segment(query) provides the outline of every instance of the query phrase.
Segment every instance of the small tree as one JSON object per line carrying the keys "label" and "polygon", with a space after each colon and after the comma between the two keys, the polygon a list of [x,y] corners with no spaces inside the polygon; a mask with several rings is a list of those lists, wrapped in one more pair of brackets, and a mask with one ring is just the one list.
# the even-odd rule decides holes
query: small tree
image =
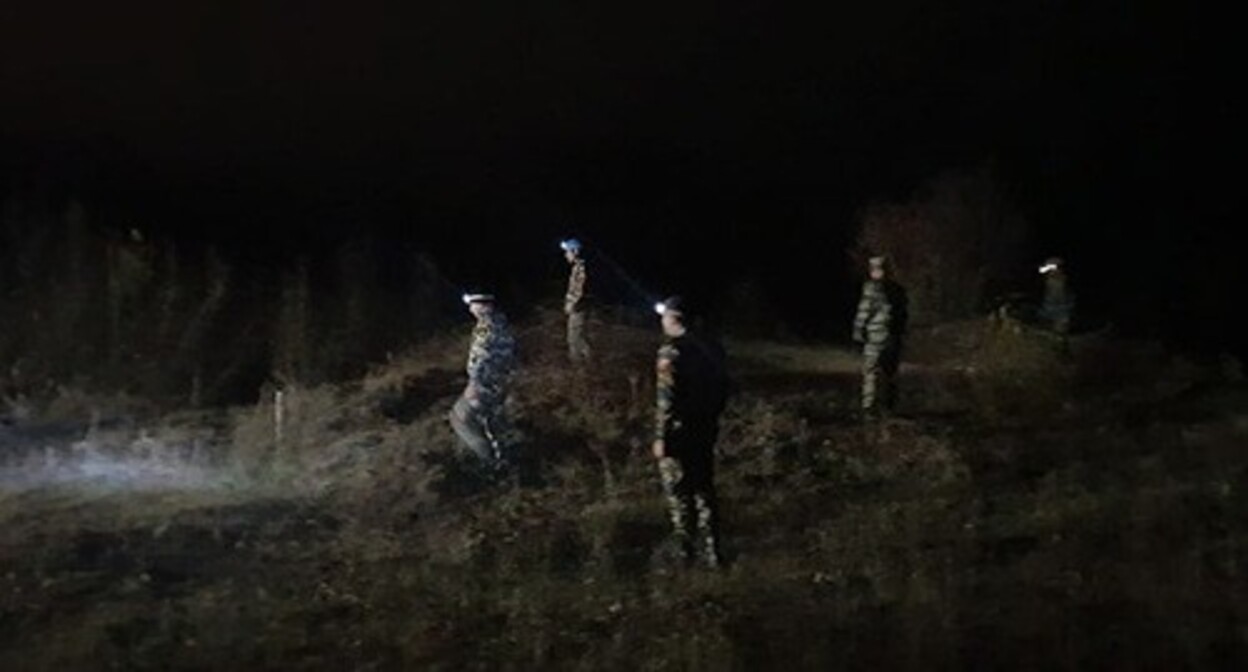
{"label": "small tree", "polygon": [[279,302],[276,309],[277,320],[273,326],[274,340],[272,348],[273,374],[284,383],[310,383],[313,367],[312,301],[308,260],[300,259],[293,270],[282,276]]}
{"label": "small tree", "polygon": [[971,317],[984,309],[986,301],[1012,276],[1023,261],[1030,226],[1012,203],[1007,190],[1002,186],[990,162],[973,173],[946,172],[923,184],[906,203],[876,203],[859,212],[859,234],[851,256],[859,268],[865,267],[865,257],[882,253],[891,259],[897,280],[908,289],[912,316],[916,324]]}

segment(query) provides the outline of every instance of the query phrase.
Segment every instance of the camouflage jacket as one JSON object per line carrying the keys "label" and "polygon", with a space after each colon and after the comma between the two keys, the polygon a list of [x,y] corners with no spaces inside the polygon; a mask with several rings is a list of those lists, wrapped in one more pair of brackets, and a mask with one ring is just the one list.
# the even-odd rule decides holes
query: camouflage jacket
{"label": "camouflage jacket", "polygon": [[1041,309],[1042,314],[1051,319],[1069,319],[1074,310],[1075,298],[1073,293],[1068,287],[1066,277],[1058,271],[1045,278],[1044,293]]}
{"label": "camouflage jacket", "polygon": [[879,345],[899,339],[905,333],[906,323],[906,301],[900,286],[888,280],[879,281],[869,280],[864,283],[853,326],[854,340],[868,344]]}
{"label": "camouflage jacket", "polygon": [[486,394],[497,394],[501,393],[514,367],[515,361],[515,342],[504,315],[498,311],[479,320],[473,330],[466,369],[469,381]]}
{"label": "camouflage jacket", "polygon": [[658,350],[656,361],[656,409],[655,440],[667,440],[675,430],[686,424],[714,422],[723,409],[729,393],[730,386],[724,365],[723,353],[715,346],[686,334],[680,337],[666,338]]}
{"label": "camouflage jacket", "polygon": [[585,310],[585,288],[587,276],[585,261],[578,258],[572,264],[565,298],[564,309],[566,313],[578,312]]}

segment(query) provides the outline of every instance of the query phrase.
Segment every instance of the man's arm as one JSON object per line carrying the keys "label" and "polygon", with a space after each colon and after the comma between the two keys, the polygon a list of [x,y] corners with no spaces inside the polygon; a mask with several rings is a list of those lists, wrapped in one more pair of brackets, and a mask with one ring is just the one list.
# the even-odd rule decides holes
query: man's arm
{"label": "man's arm", "polygon": [[670,433],[673,422],[673,411],[676,393],[675,384],[676,363],[679,353],[674,346],[667,344],[660,348],[656,364],[656,409],[653,451],[656,458],[663,458],[666,453],[666,439]]}
{"label": "man's arm", "polygon": [[566,313],[570,313],[576,310],[579,306],[584,296],[584,289],[586,277],[586,271],[583,261],[573,264],[569,279],[569,283],[565,298],[564,309]]}
{"label": "man's arm", "polygon": [[860,343],[865,342],[865,327],[872,313],[874,301],[869,290],[869,285],[864,283],[859,303],[858,304],[853,326],[853,340]]}
{"label": "man's arm", "polygon": [[484,371],[489,355],[484,342],[484,338],[479,334],[474,333],[473,339],[470,345],[468,360],[466,367],[466,371],[470,382],[474,382],[480,379]]}
{"label": "man's arm", "polygon": [[471,403],[475,403],[480,394],[480,382],[485,362],[485,353],[482,347],[478,336],[474,334],[473,340],[470,345],[466,371],[468,378],[468,383],[464,392],[464,397]]}
{"label": "man's arm", "polygon": [[470,388],[478,388],[487,384],[498,372],[500,367],[506,363],[500,349],[499,335],[494,328],[490,327],[475,332],[471,346],[467,368]]}

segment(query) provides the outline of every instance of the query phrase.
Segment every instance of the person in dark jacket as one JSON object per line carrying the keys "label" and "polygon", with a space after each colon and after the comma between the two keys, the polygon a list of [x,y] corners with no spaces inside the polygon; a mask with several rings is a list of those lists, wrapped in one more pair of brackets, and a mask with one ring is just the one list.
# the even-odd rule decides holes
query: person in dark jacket
{"label": "person in dark jacket", "polygon": [[686,307],[680,297],[672,297],[654,307],[661,318],[664,337],[656,357],[656,419],[652,453],[657,460],[662,485],[667,501],[673,536],[686,562],[700,561],[713,569],[722,563],[718,533],[718,510],[714,482],[714,449],[718,434],[719,417],[725,406],[729,389],[724,352],[714,340],[691,332],[686,323]]}

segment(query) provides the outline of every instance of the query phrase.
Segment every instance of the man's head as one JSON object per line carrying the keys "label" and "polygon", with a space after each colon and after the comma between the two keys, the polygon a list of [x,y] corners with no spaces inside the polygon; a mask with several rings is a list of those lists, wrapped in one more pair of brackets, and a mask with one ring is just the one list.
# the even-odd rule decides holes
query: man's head
{"label": "man's head", "polygon": [[1049,257],[1038,269],[1041,274],[1046,276],[1055,273],[1061,272],[1063,269],[1063,262],[1061,258],[1055,257]]}
{"label": "man's head", "polygon": [[466,293],[462,296],[462,300],[474,317],[480,319],[493,312],[495,299],[493,295],[482,293]]}
{"label": "man's head", "polygon": [[887,259],[883,256],[871,256],[868,261],[868,265],[869,277],[873,280],[881,280],[885,278],[887,274]]}
{"label": "man's head", "polygon": [[564,253],[565,257],[570,264],[580,258],[581,244],[578,239],[572,238],[561,241],[560,246]]}
{"label": "man's head", "polygon": [[686,332],[684,303],[680,296],[672,296],[654,305],[654,310],[661,318],[661,323],[664,334],[670,337],[682,336]]}

